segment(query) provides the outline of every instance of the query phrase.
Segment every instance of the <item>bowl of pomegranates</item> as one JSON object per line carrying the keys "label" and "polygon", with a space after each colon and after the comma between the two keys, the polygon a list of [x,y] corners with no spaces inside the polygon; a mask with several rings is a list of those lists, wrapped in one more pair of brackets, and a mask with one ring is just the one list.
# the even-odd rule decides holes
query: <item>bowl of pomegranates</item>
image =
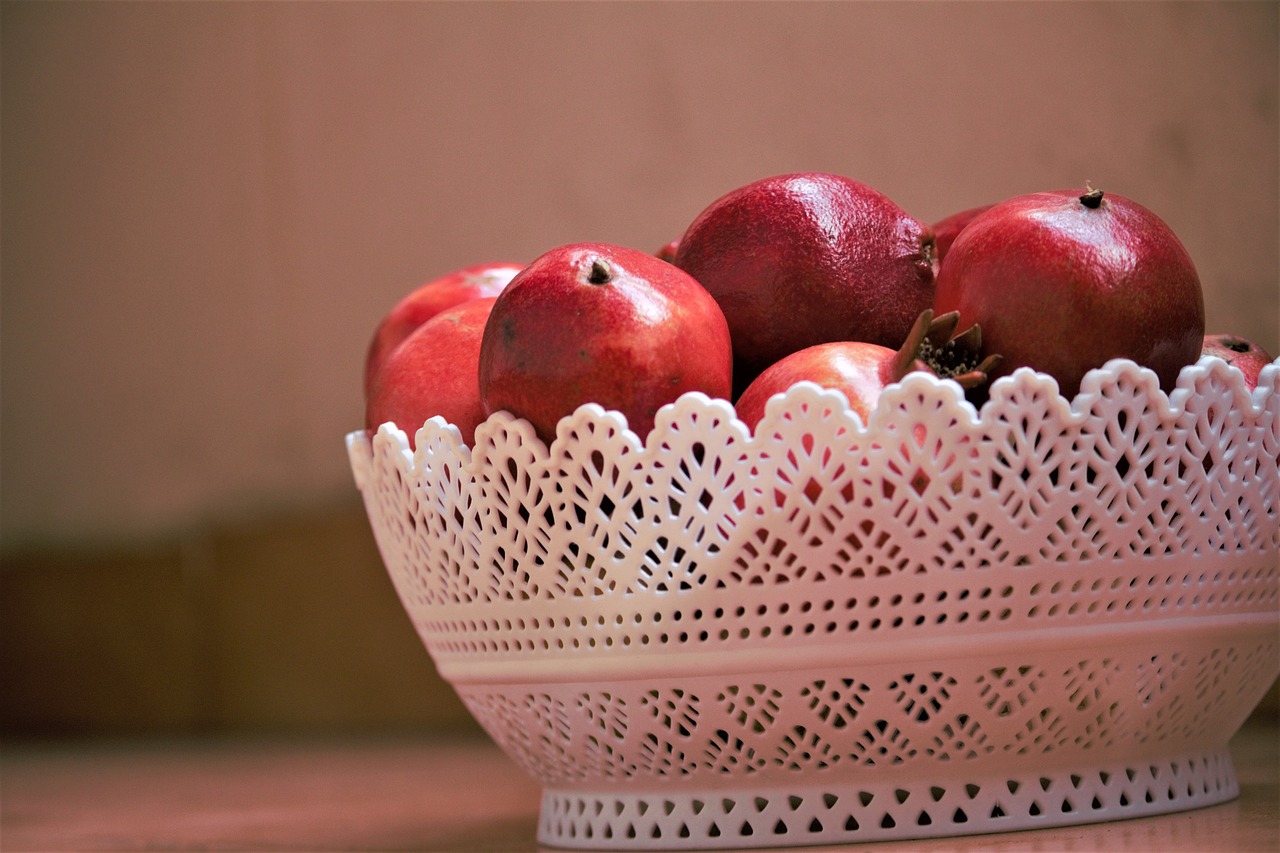
{"label": "bowl of pomegranates", "polygon": [[[1088,188],[984,205],[947,240],[866,185],[830,174],[770,178],[725,194],[659,253],[588,242],[555,248],[527,264],[487,264],[428,282],[388,314],[370,346],[366,426],[345,437],[350,463],[388,574],[436,666],[491,738],[543,788],[537,840],[558,847],[633,849],[776,847],[1024,830],[1174,812],[1227,801],[1239,793],[1227,743],[1280,673],[1280,363],[1240,337],[1205,334],[1203,299],[1190,259],[1163,223],[1131,201]],[[444,289],[461,295],[410,323],[411,306]],[[470,285],[498,269],[502,280],[483,293]],[[1001,275],[1033,283],[1014,294]],[[1134,305],[1107,305],[1117,289]]]}

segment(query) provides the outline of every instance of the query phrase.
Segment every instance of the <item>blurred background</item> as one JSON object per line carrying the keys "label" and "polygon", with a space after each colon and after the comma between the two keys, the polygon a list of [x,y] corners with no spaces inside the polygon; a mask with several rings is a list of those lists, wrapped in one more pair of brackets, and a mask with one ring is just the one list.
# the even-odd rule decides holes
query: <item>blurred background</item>
{"label": "blurred background", "polygon": [[263,731],[318,732],[470,727],[458,701],[436,675],[386,579],[348,469],[342,435],[362,425],[361,364],[375,322],[402,294],[426,279],[472,262],[529,259],[561,243],[598,239],[656,251],[719,194],[766,175],[805,170],[837,172],[870,183],[924,221],[1019,193],[1091,184],[1136,199],[1162,216],[1185,242],[1203,278],[1210,331],[1234,331],[1280,355],[1280,6],[1274,3],[145,3],[0,3],[2,309],[0,313],[0,710],[5,734]]}

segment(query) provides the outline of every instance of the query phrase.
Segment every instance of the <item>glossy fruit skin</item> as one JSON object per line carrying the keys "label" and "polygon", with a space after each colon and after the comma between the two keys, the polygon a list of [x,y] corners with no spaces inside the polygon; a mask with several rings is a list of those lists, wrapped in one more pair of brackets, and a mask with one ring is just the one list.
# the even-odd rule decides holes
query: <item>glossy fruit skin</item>
{"label": "glossy fruit skin", "polygon": [[483,331],[497,297],[473,299],[443,310],[416,328],[389,354],[375,378],[366,405],[366,429],[375,430],[383,423],[391,421],[406,432],[413,447],[416,432],[428,418],[439,415],[457,427],[468,445],[473,444],[475,427],[486,418],[479,393],[478,367]]}
{"label": "glossy fruit skin", "polygon": [[1169,227],[1151,211],[1122,196],[1106,193],[1095,208],[1081,200],[1092,190],[1058,190],[1021,196],[1001,202],[972,220],[957,237],[941,266],[934,307],[936,312],[959,311],[961,325],[981,324],[985,352],[1001,354],[1002,361],[992,380],[1024,365],[1055,377],[1064,396],[1074,396],[1085,373],[1113,358],[1127,358],[1156,372],[1163,390],[1171,390],[1182,367],[1198,359],[1204,332],[1204,305],[1199,278],[1188,252]]}
{"label": "glossy fruit skin", "polygon": [[1202,356],[1215,356],[1240,369],[1244,376],[1247,389],[1255,389],[1262,369],[1273,361],[1272,356],[1256,343],[1235,335],[1221,333],[1205,334],[1202,345]]}
{"label": "glossy fruit skin", "polygon": [[558,247],[538,257],[513,280],[498,298],[484,334],[479,367],[479,383],[486,414],[504,410],[530,421],[541,439],[549,443],[554,439],[558,421],[587,402],[625,414],[629,427],[643,439],[652,428],[657,409],[689,391],[700,391],[712,397],[728,398],[732,385],[732,353],[727,323],[716,301],[689,275],[652,254],[630,248],[600,243],[579,243]]}
{"label": "glossy fruit skin", "polygon": [[939,264],[941,264],[955,239],[963,229],[976,217],[990,208],[993,204],[986,204],[960,211],[935,222],[932,226],[935,236],[935,255]]}
{"label": "glossy fruit skin", "polygon": [[866,423],[884,388],[898,379],[893,365],[898,351],[879,345],[859,342],[831,342],[812,346],[786,356],[760,373],[741,395],[735,405],[737,416],[753,430],[764,415],[767,402],[774,395],[784,392],[798,381],[812,381],[823,387],[842,391],[848,399],[850,407]]}
{"label": "glossy fruit skin", "polygon": [[798,173],[762,179],[732,191],[713,202],[696,217],[679,241],[674,263],[698,280],[720,302],[732,334],[740,388],[766,367],[789,354],[816,344],[842,340],[858,340],[890,347],[898,347],[918,315],[932,304],[935,269],[932,229],[907,214],[883,193],[849,178],[824,173]]}
{"label": "glossy fruit skin", "polygon": [[495,297],[524,265],[510,262],[488,262],[468,266],[451,272],[422,284],[404,296],[380,321],[367,349],[363,385],[367,397],[376,374],[389,353],[419,326],[443,310],[471,299]]}

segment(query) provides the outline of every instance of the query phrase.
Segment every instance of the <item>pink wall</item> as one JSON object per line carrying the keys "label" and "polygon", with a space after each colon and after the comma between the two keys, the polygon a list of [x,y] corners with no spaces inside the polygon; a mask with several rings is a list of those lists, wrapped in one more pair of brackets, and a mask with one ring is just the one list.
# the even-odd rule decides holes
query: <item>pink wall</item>
{"label": "pink wall", "polygon": [[462,3],[3,3],[3,283],[2,530],[6,546],[34,538],[137,538],[218,518],[354,499],[341,436],[360,422],[360,361],[374,322],[400,294],[424,278],[479,259],[528,259],[557,244],[593,238],[656,250],[717,195],[757,177],[792,170],[836,171],[873,184],[923,220],[1021,192],[1091,183],[1139,200],[1164,217],[1187,244],[1204,280],[1211,330],[1237,331],[1280,353],[1278,7],[1273,3],[932,4]]}

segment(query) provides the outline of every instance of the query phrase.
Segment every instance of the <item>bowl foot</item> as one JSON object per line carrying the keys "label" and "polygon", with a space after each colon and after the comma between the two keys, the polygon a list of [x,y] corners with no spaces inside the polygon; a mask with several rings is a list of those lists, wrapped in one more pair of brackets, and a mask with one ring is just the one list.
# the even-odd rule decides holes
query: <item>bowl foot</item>
{"label": "bowl foot", "polygon": [[1231,800],[1240,793],[1229,751],[1224,747],[1156,758],[1104,763],[1047,771],[951,773],[945,778],[877,780],[875,773],[864,773],[862,779],[832,778],[828,783],[774,784],[758,787],[741,785],[690,787],[685,780],[672,780],[671,790],[620,788],[606,792],[545,789],[543,795],[537,840],[544,845],[583,849],[645,850],[780,847],[953,836],[1067,826],[1185,811]]}

